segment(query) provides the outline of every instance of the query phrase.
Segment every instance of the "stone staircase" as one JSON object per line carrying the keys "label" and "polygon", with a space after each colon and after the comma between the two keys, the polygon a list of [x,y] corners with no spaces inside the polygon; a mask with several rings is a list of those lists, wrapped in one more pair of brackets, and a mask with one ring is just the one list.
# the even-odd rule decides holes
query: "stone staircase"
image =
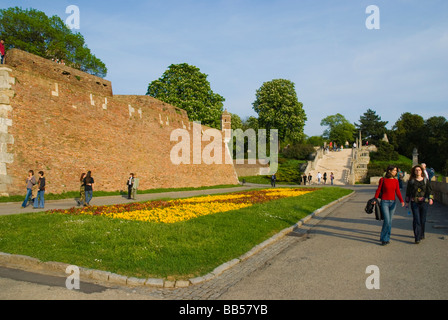
{"label": "stone staircase", "polygon": [[[344,185],[348,184],[348,178],[350,173],[352,153],[352,149],[345,149],[341,151],[333,151],[324,153],[322,159],[318,160],[315,166],[316,167],[308,172],[312,174],[312,184],[317,184],[317,175],[319,171],[323,175],[325,171],[327,174],[327,185],[331,184],[330,175],[332,171],[335,177],[333,183],[335,185]],[[323,185],[323,178],[321,182]]]}

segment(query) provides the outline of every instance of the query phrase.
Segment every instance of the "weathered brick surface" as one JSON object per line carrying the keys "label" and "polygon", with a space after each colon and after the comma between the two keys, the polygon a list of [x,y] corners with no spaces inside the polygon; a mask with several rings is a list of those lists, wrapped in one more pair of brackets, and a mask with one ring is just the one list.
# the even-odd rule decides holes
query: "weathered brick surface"
{"label": "weathered brick surface", "polygon": [[[175,129],[187,129],[193,142],[192,125],[184,111],[148,96],[112,95],[112,83],[105,80],[27,53],[15,49],[8,51],[6,62],[11,69],[10,76],[16,80],[11,89],[14,95],[10,100],[11,110],[7,114],[12,123],[7,132],[13,137],[13,143],[7,144],[7,152],[13,154],[13,162],[6,164],[6,173],[10,180],[6,187],[8,194],[25,194],[25,181],[28,170],[44,171],[47,179],[47,192],[56,193],[78,190],[80,174],[90,169],[95,180],[94,190],[114,191],[126,189],[126,180],[130,172],[135,172],[140,180],[140,189],[207,186],[221,184],[237,184],[237,179],[233,164],[187,164],[175,165],[170,161],[170,151],[177,141],[170,141],[170,134]],[[209,142],[202,142],[203,149]]]}

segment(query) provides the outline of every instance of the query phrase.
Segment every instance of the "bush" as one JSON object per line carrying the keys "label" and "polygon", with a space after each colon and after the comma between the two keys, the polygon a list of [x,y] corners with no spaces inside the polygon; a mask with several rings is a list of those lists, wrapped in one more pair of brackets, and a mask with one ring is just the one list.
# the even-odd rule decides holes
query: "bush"
{"label": "bush", "polygon": [[377,146],[377,152],[371,152],[370,155],[371,160],[376,161],[395,161],[399,160],[399,156],[398,152],[395,151],[393,145],[383,141],[379,141],[376,146]]}
{"label": "bush", "polygon": [[300,160],[308,160],[311,154],[312,154],[316,151],[315,150],[313,146],[309,144],[293,144],[295,145],[290,145],[283,149],[282,151],[282,155],[286,158]]}

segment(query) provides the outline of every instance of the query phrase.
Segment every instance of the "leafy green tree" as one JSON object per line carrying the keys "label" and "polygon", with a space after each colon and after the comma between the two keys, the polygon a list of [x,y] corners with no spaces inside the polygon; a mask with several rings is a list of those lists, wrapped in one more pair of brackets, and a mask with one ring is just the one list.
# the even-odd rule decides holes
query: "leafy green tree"
{"label": "leafy green tree", "polygon": [[336,115],[332,115],[328,116],[321,121],[321,126],[329,126],[323,133],[323,137],[329,141],[335,142],[339,145],[343,145],[347,141],[353,141],[354,135],[356,134],[356,130],[355,126],[351,123],[341,114],[337,113]]}
{"label": "leafy green tree", "polygon": [[426,120],[422,129],[424,138],[422,139],[422,143],[417,147],[418,149],[420,162],[426,163],[429,167],[433,167],[437,171],[445,174],[448,170],[447,164],[448,154],[448,148],[446,147],[448,143],[448,123],[445,117],[439,116],[435,116]]}
{"label": "leafy green tree", "polygon": [[243,123],[240,117],[236,114],[231,113],[231,129],[242,129],[243,127]]}
{"label": "leafy green tree", "polygon": [[28,9],[24,10],[15,6],[14,8],[0,9],[0,33],[4,39],[6,49],[16,48],[49,59],[55,59],[64,60],[67,65],[100,77],[105,77],[107,73],[107,69],[104,63],[93,55],[90,50],[86,45],[83,36],[79,33],[73,33],[58,16],[49,17],[44,13],[35,9]]}
{"label": "leafy green tree", "polygon": [[400,118],[396,122],[392,129],[395,133],[391,137],[391,142],[399,153],[407,157],[412,158],[412,152],[414,148],[418,148],[422,144],[424,135],[424,119],[419,115],[407,112],[402,114]]}
{"label": "leafy green tree", "polygon": [[307,139],[307,143],[312,145],[315,146],[323,146],[325,141],[325,139],[321,136],[312,136],[308,138]]}
{"label": "leafy green tree", "polygon": [[259,127],[258,120],[258,118],[252,116],[248,117],[242,121],[242,130],[244,131],[248,129],[254,129],[256,133],[257,132]]}
{"label": "leafy green tree", "polygon": [[220,128],[220,121],[223,110],[223,103],[226,99],[212,91],[206,74],[200,72],[200,69],[187,63],[173,64],[163,73],[162,77],[151,82],[148,87],[147,94],[148,95],[187,111],[190,121],[201,121],[202,124],[215,128]]}
{"label": "leafy green tree", "polygon": [[260,128],[266,129],[269,134],[269,129],[277,129],[278,133],[279,141],[288,142],[298,142],[304,139],[303,129],[307,118],[303,109],[303,104],[298,101],[294,83],[289,80],[281,79],[276,79],[264,83],[256,92],[256,99],[253,103],[253,108],[258,115],[258,123]]}
{"label": "leafy green tree", "polygon": [[375,111],[368,109],[360,118],[359,124],[355,123],[355,125],[361,132],[362,138],[368,141],[372,144],[377,144],[378,141],[382,140],[382,139],[387,131],[386,126],[389,121],[381,121],[381,117],[377,115]]}

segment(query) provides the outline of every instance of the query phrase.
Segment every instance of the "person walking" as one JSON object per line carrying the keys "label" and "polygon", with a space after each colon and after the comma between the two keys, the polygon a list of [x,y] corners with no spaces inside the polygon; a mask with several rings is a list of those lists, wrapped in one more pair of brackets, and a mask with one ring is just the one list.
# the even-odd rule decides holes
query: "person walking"
{"label": "person walking", "polygon": [[324,184],[326,184],[327,178],[327,174],[325,171],[323,175]]}
{"label": "person walking", "polygon": [[318,184],[319,184],[320,186],[321,182],[322,175],[319,171],[317,175]]}
{"label": "person walking", "polygon": [[[380,205],[383,218],[383,224],[380,236],[380,240],[382,245],[386,245],[390,243],[390,238],[392,225],[392,221],[396,208],[396,196],[397,196],[403,208],[405,204],[401,194],[398,182],[396,178],[397,172],[397,166],[389,165],[387,169],[384,177],[380,179],[378,187],[375,194],[375,199],[382,199]],[[377,200],[372,203],[376,205]]]}
{"label": "person walking", "polygon": [[27,192],[25,198],[25,199],[22,204],[22,208],[25,208],[27,205],[29,200],[32,195],[32,189],[35,184],[36,184],[36,180],[34,176],[34,172],[33,170],[29,170],[27,179],[26,180],[26,184]]}
{"label": "person walking", "polygon": [[93,197],[93,190],[94,180],[92,176],[91,175],[91,171],[88,171],[85,178],[83,179],[85,187],[85,203],[84,205],[90,206],[90,202]]}
{"label": "person walking", "polygon": [[308,184],[311,185],[312,176],[311,173],[309,173],[308,178]]}
{"label": "person walking", "polygon": [[78,202],[78,206],[84,206],[86,202],[85,191],[85,183],[84,179],[86,175],[86,173],[82,173],[80,179],[80,198]]}
{"label": "person walking", "polygon": [[133,183],[131,196],[135,201],[137,193],[137,192],[139,185],[139,179],[134,173],[134,181]]}
{"label": "person walking", "polygon": [[331,185],[333,185],[334,179],[334,175],[332,171],[330,174]]}
{"label": "person walking", "polygon": [[271,186],[274,187],[275,187],[276,181],[276,175],[274,174],[272,175],[271,176]]}
{"label": "person walking", "polygon": [[37,194],[37,195],[34,200],[34,204],[33,208],[35,209],[40,208],[44,208],[45,201],[44,198],[45,190],[46,180],[44,176],[44,172],[43,171],[39,171],[39,178],[37,184],[37,189],[38,187]]}
{"label": "person walking", "polygon": [[406,194],[406,205],[410,205],[413,216],[413,227],[415,242],[418,245],[425,237],[425,227],[428,205],[433,205],[433,197],[431,184],[429,179],[424,176],[424,169],[421,165],[417,165],[412,168],[410,178],[407,185]]}
{"label": "person walking", "polygon": [[127,181],[128,192],[128,196],[127,199],[131,199],[133,185],[134,183],[134,174],[132,173],[130,173],[130,175]]}

